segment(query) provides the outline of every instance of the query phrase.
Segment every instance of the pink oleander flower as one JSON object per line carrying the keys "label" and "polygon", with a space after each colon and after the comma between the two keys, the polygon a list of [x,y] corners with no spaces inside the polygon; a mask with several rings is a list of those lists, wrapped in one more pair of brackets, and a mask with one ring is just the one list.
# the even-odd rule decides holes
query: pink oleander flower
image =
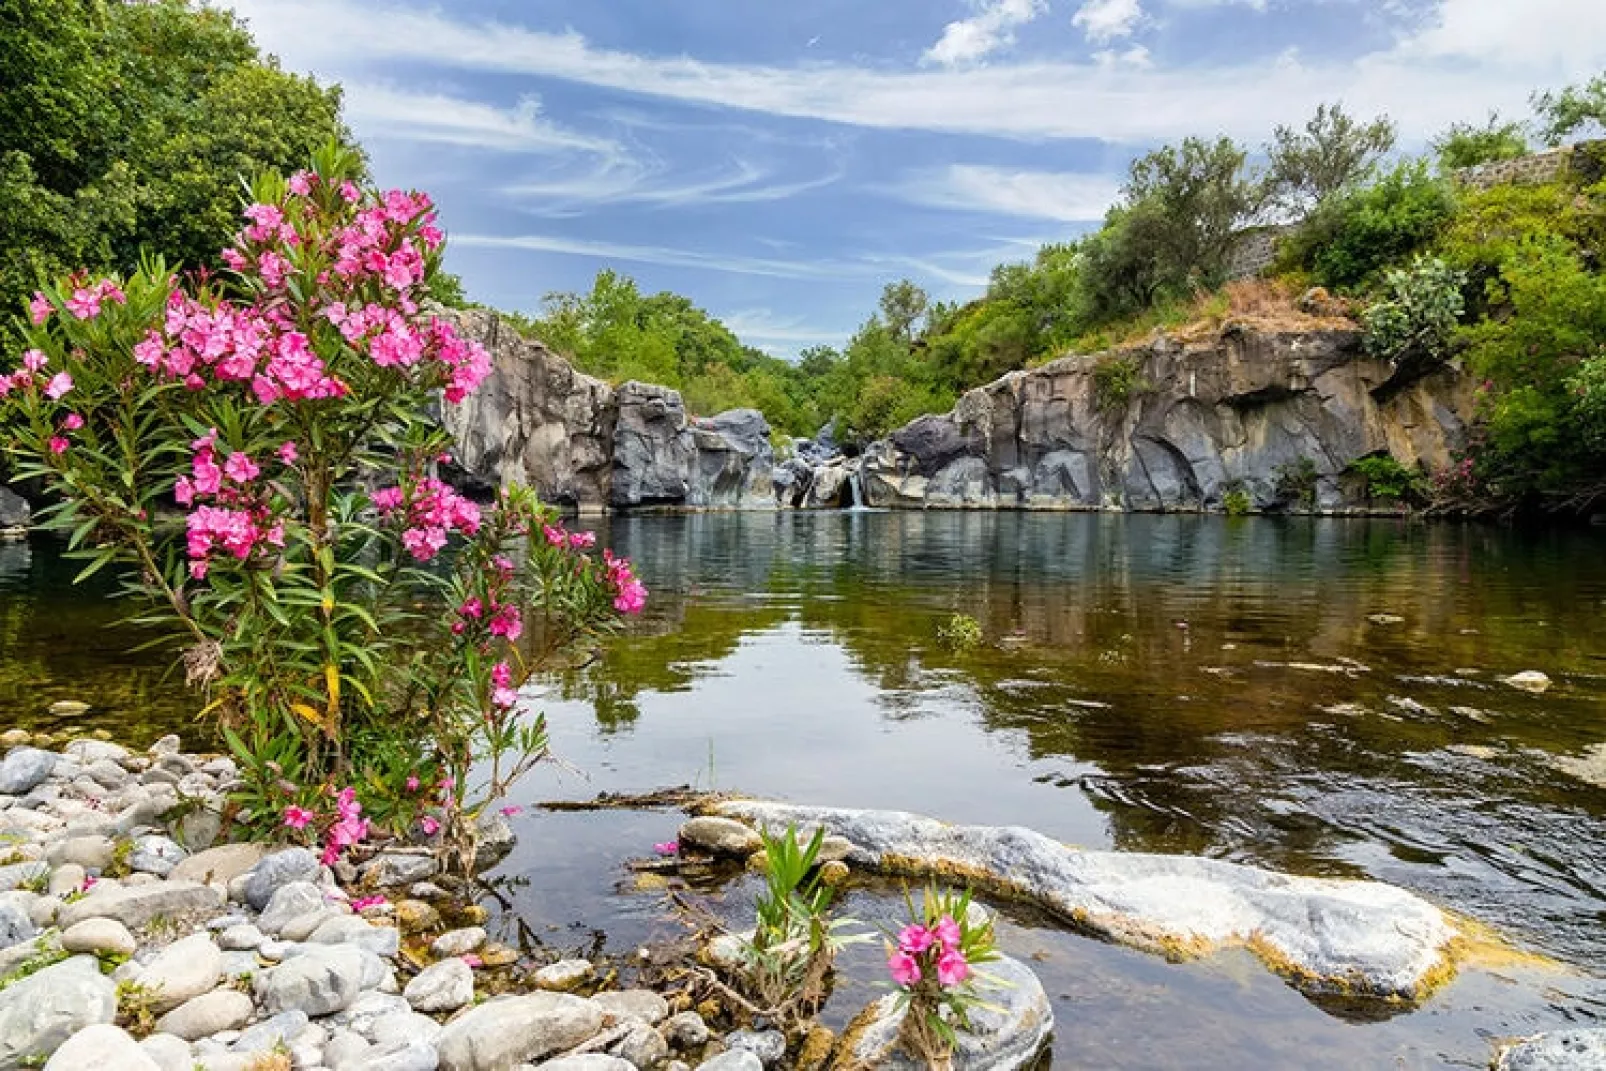
{"label": "pink oleander flower", "polygon": [[77,319],[84,320],[96,318],[100,314],[102,295],[98,289],[87,289],[81,288],[76,290],[66,303],[68,311]]}
{"label": "pink oleander flower", "polygon": [[62,423],[62,429],[66,431],[73,431],[81,429],[84,425],[84,419],[79,413],[69,413],[64,419]]}
{"label": "pink oleander flower", "polygon": [[55,455],[60,455],[65,453],[69,449],[70,443],[68,439],[58,435],[50,438],[48,442],[48,447],[51,453]]}
{"label": "pink oleander flower", "polygon": [[483,960],[478,956],[471,953],[461,955],[460,959],[468,966],[473,969],[477,969],[483,967]]}
{"label": "pink oleander flower", "polygon": [[956,950],[943,952],[937,963],[938,982],[945,987],[952,987],[962,984],[970,975],[971,971],[968,962],[962,953]]}
{"label": "pink oleander flower", "polygon": [[21,361],[23,366],[27,371],[36,373],[42,371],[48,363],[48,358],[43,352],[36,349],[30,349],[22,354]]}
{"label": "pink oleander flower", "polygon": [[283,814],[283,825],[289,828],[299,830],[305,829],[316,817],[313,811],[293,805],[286,808]]}
{"label": "pink oleander flower", "polygon": [[671,856],[678,855],[680,848],[677,840],[671,840],[654,844],[654,851],[658,854],[664,856]]}
{"label": "pink oleander flower", "polygon": [[505,604],[498,608],[488,624],[489,631],[494,635],[502,636],[511,642],[517,640],[522,634],[523,629],[522,616],[517,606]]}
{"label": "pink oleander flower", "polygon": [[903,952],[894,952],[889,957],[887,963],[889,971],[895,983],[904,987],[909,987],[918,983],[922,976],[919,964],[914,957]]}
{"label": "pink oleander flower", "polygon": [[34,326],[39,326],[46,322],[54,310],[54,306],[42,292],[36,290],[29,302],[29,314],[31,322]]}
{"label": "pink oleander flower", "polygon": [[248,455],[241,451],[237,451],[230,454],[224,464],[224,473],[232,481],[243,484],[255,479],[260,473],[260,469],[251,459]]}
{"label": "pink oleander flower", "polygon": [[399,487],[392,487],[373,492],[370,497],[375,508],[383,514],[390,513],[401,506],[403,499],[403,490]]}
{"label": "pink oleander flower", "polygon": [[962,930],[958,922],[950,916],[945,915],[931,931],[946,951],[953,951],[960,948],[962,940]]}
{"label": "pink oleander flower", "polygon": [[352,182],[348,180],[341,183],[339,190],[339,195],[348,203],[357,203],[361,198],[361,190]]}
{"label": "pink oleander flower", "polygon": [[292,175],[288,182],[288,188],[292,194],[304,197],[310,194],[313,183],[316,179],[316,175],[306,170],[299,170]]}
{"label": "pink oleander flower", "polygon": [[568,546],[568,534],[560,524],[556,526],[543,523],[542,528],[543,535],[549,545],[560,548]]}
{"label": "pink oleander flower", "polygon": [[277,448],[276,454],[283,464],[289,466],[295,464],[299,457],[297,447],[293,441],[286,441]]}
{"label": "pink oleander flower", "polygon": [[477,620],[481,618],[483,613],[483,602],[477,597],[470,597],[458,609],[458,613],[463,617]]}
{"label": "pink oleander flower", "polygon": [[901,951],[912,956],[921,954],[930,949],[937,939],[935,934],[929,929],[920,925],[910,925],[901,930],[898,936],[899,946]]}
{"label": "pink oleander flower", "polygon": [[517,805],[510,805],[499,808],[499,813],[505,817],[513,817],[523,813],[524,807]]}
{"label": "pink oleander flower", "polygon": [[188,569],[191,578],[197,580],[201,580],[205,578],[209,569],[208,561],[202,560],[190,562]]}
{"label": "pink oleander flower", "polygon": [[383,895],[370,895],[352,899],[349,904],[354,912],[359,913],[369,909],[386,905],[389,901]]}
{"label": "pink oleander flower", "polygon": [[596,533],[588,531],[569,533],[569,547],[576,549],[592,548],[596,542]]}
{"label": "pink oleander flower", "polygon": [[420,779],[415,775],[411,775],[406,779],[405,786],[407,791],[412,792],[417,791],[420,786]]}
{"label": "pink oleander flower", "polygon": [[440,831],[441,825],[437,819],[429,816],[423,816],[419,822],[420,828],[425,836],[433,836]]}
{"label": "pink oleander flower", "polygon": [[44,392],[46,396],[52,400],[58,400],[68,393],[73,388],[74,382],[70,374],[64,371],[55,374],[49,381]]}

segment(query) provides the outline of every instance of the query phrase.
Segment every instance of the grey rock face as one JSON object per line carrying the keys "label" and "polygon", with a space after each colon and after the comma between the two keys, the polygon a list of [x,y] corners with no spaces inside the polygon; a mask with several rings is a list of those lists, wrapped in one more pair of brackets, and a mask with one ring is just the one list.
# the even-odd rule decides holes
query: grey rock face
{"label": "grey rock face", "polygon": [[0,794],[21,795],[30,792],[48,778],[57,761],[57,756],[53,753],[30,747],[19,747],[10,752],[0,764]]}
{"label": "grey rock face", "polygon": [[1424,981],[1445,964],[1445,949],[1458,933],[1440,910],[1406,890],[1375,882],[1296,877],[1206,858],[1075,850],[1024,827],[957,826],[906,813],[806,807],[755,801],[728,801],[717,806],[718,813],[771,827],[820,825],[852,842],[854,865],[876,867],[886,858],[917,861],[932,873],[985,874],[1000,889],[1028,899],[1080,925],[1136,947],[1160,949],[1167,939],[1205,951],[1227,943],[1258,942],[1292,965],[1304,976],[1379,995],[1412,999],[1422,994]]}
{"label": "grey rock face", "polygon": [[601,1031],[604,1014],[589,1002],[567,994],[537,993],[491,1000],[460,1015],[445,1026],[439,1042],[440,1067],[446,1071],[505,1071],[522,1061],[536,1061],[552,1053],[572,1048]]}
{"label": "grey rock face", "polygon": [[79,1030],[92,1025],[112,1023],[116,1010],[116,984],[100,973],[97,961],[89,956],[76,956],[25,978],[0,992],[0,1068],[16,1068],[50,1055]]}
{"label": "grey rock face", "polygon": [[223,898],[215,889],[195,883],[169,881],[137,886],[126,886],[92,894],[63,908],[59,920],[60,926],[69,927],[88,918],[111,918],[133,929],[143,926],[159,915],[170,917],[215,910],[222,906]]}
{"label": "grey rock face", "polygon": [[1606,1029],[1581,1029],[1544,1033],[1524,1040],[1508,1048],[1502,1053],[1497,1066],[1499,1071],[1606,1071]]}
{"label": "grey rock face", "polygon": [[383,853],[359,867],[359,877],[366,883],[382,888],[392,888],[406,886],[433,876],[438,868],[433,856],[393,853]]}
{"label": "grey rock face", "polygon": [[763,1071],[763,1065],[758,1056],[746,1049],[738,1049],[725,1052],[699,1065],[699,1071]]}
{"label": "grey rock face", "polygon": [[[1413,382],[1396,382],[1391,367],[1362,353],[1358,332],[1337,330],[1274,333],[1229,326],[1216,339],[1186,343],[1164,338],[1104,357],[1066,357],[1029,372],[1014,372],[965,394],[950,414],[922,417],[865,450],[864,475],[869,505],[889,507],[1172,510],[1219,509],[1230,490],[1243,489],[1258,509],[1282,508],[1292,504],[1278,478],[1281,467],[1309,458],[1317,470],[1316,504],[1323,509],[1362,505],[1359,489],[1339,477],[1351,461],[1387,452],[1406,466],[1445,467],[1462,444],[1473,407],[1472,383],[1448,367]],[[1150,387],[1116,404],[1100,398],[1096,374],[1100,362],[1118,357],[1134,362]]]}
{"label": "grey rock face", "polygon": [[695,448],[688,433],[685,410],[680,394],[669,388],[632,381],[621,385],[616,392],[617,414],[612,450],[613,465],[610,504],[622,508],[685,503],[691,493]]}
{"label": "grey rock face", "polygon": [[[1026,966],[1005,956],[987,965],[987,972],[1004,984],[982,990],[983,1005],[971,1013],[971,1030],[960,1033],[953,1057],[954,1071],[1010,1071],[1031,1065],[1048,1041],[1053,1025],[1052,1007],[1039,981]],[[865,1012],[869,1021],[857,1035],[852,1054],[861,1066],[887,1071],[919,1071],[926,1065],[898,1047],[898,1036],[906,1011],[896,1009],[896,995],[887,995]]]}
{"label": "grey rock face", "polygon": [[772,478],[774,457],[767,420],[759,410],[739,409],[690,422],[690,433],[695,452],[695,463],[686,504],[693,507],[719,509],[760,509],[773,507],[775,494]]}
{"label": "grey rock face", "polygon": [[315,882],[320,871],[320,864],[316,855],[304,848],[290,848],[263,858],[249,873],[245,887],[245,901],[256,910],[263,910],[280,887],[298,881]]}

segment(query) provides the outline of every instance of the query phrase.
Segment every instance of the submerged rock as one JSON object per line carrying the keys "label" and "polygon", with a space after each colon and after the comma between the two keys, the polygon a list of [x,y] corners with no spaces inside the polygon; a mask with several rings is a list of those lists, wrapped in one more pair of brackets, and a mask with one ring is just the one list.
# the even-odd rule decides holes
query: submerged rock
{"label": "submerged rock", "polygon": [[1540,694],[1546,691],[1551,687],[1552,681],[1547,675],[1539,671],[1528,670],[1503,678],[1502,682],[1514,688],[1536,694]]}
{"label": "submerged rock", "polygon": [[1606,1029],[1581,1029],[1540,1034],[1509,1047],[1501,1054],[1497,1066],[1498,1071],[1606,1071]]}
{"label": "submerged rock", "polygon": [[[1047,1043],[1053,1028],[1053,1011],[1047,996],[1036,976],[1021,963],[1005,956],[986,965],[986,973],[1004,984],[979,990],[982,1005],[970,1013],[972,1030],[961,1033],[953,1055],[953,1071],[1010,1071],[1031,1065]],[[917,1071],[926,1065],[900,1047],[898,1037],[907,1011],[898,1007],[898,995],[890,994],[874,1003],[849,1027],[844,1039],[848,1057],[845,1066],[883,1071]]]}
{"label": "submerged rock", "polygon": [[1451,973],[1446,948],[1459,933],[1440,910],[1410,892],[1377,882],[1297,877],[1207,858],[1076,850],[1025,827],[956,826],[908,813],[808,807],[760,801],[726,801],[713,806],[718,814],[772,827],[820,825],[854,843],[853,864],[904,874],[951,878],[1001,890],[1035,902],[1083,928],[1135,946],[1169,954],[1206,954],[1225,944],[1249,944],[1274,968],[1301,986],[1417,1000]]}
{"label": "submerged rock", "polygon": [[1588,748],[1582,756],[1556,756],[1551,758],[1551,763],[1554,767],[1571,776],[1597,787],[1606,788],[1606,743],[1600,743]]}
{"label": "submerged rock", "polygon": [[761,849],[763,842],[758,832],[741,822],[726,818],[710,816],[693,817],[683,824],[678,833],[680,843],[721,855],[745,857]]}

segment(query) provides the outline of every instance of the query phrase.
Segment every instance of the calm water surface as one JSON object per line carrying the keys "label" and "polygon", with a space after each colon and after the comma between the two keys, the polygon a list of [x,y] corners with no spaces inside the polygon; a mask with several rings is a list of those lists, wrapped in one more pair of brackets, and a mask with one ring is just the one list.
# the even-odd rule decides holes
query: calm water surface
{"label": "calm water surface", "polygon": [[[573,773],[549,767],[529,781],[525,803],[687,783],[818,803],[910,809],[965,823],[1023,823],[1085,847],[1203,854],[1309,874],[1373,877],[1407,886],[1567,966],[1476,969],[1412,1014],[1323,1012],[1239,952],[1184,966],[1072,936],[1023,914],[1003,928],[1006,949],[1030,956],[1057,1003],[1056,1067],[1484,1067],[1494,1038],[1574,1023],[1606,1025],[1606,788],[1566,771],[1606,738],[1606,536],[1589,532],[1522,533],[1477,526],[1186,517],[847,513],[622,518],[603,528],[604,539],[636,559],[654,594],[647,616],[599,664],[531,691]],[[148,656],[125,655],[130,639],[96,595],[66,588],[70,574],[45,543],[0,545],[0,722],[53,726],[41,712],[53,698],[85,698],[97,708],[71,728],[103,725],[136,738],[187,726],[193,706]],[[504,874],[504,925],[557,950],[620,949],[671,932],[660,893],[636,891],[622,861],[673,835],[675,814],[551,814],[530,810]],[[957,612],[980,620],[986,643],[968,654],[943,650],[935,626]],[[1531,668],[1556,681],[1543,697],[1516,691],[1495,678]],[[849,910],[871,920],[888,911],[886,890],[858,889]],[[710,894],[725,911],[746,910],[751,884],[740,879]],[[876,993],[853,981],[832,1002],[839,1019]]]}

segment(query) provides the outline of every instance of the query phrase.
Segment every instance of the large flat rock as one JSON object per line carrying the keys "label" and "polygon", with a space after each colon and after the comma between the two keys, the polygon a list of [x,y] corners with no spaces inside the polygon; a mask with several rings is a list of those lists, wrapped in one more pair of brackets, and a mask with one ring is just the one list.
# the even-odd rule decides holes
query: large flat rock
{"label": "large flat rock", "polygon": [[851,862],[887,872],[950,879],[1033,901],[1079,927],[1134,946],[1173,955],[1204,955],[1226,944],[1249,944],[1272,967],[1306,989],[1419,999],[1453,972],[1447,950],[1459,932],[1442,911],[1410,892],[1383,883],[1293,876],[1206,858],[1076,850],[1028,828],[949,825],[928,817],[899,812],[820,808],[761,801],[723,801],[711,811],[770,829],[821,827],[852,842]]}

